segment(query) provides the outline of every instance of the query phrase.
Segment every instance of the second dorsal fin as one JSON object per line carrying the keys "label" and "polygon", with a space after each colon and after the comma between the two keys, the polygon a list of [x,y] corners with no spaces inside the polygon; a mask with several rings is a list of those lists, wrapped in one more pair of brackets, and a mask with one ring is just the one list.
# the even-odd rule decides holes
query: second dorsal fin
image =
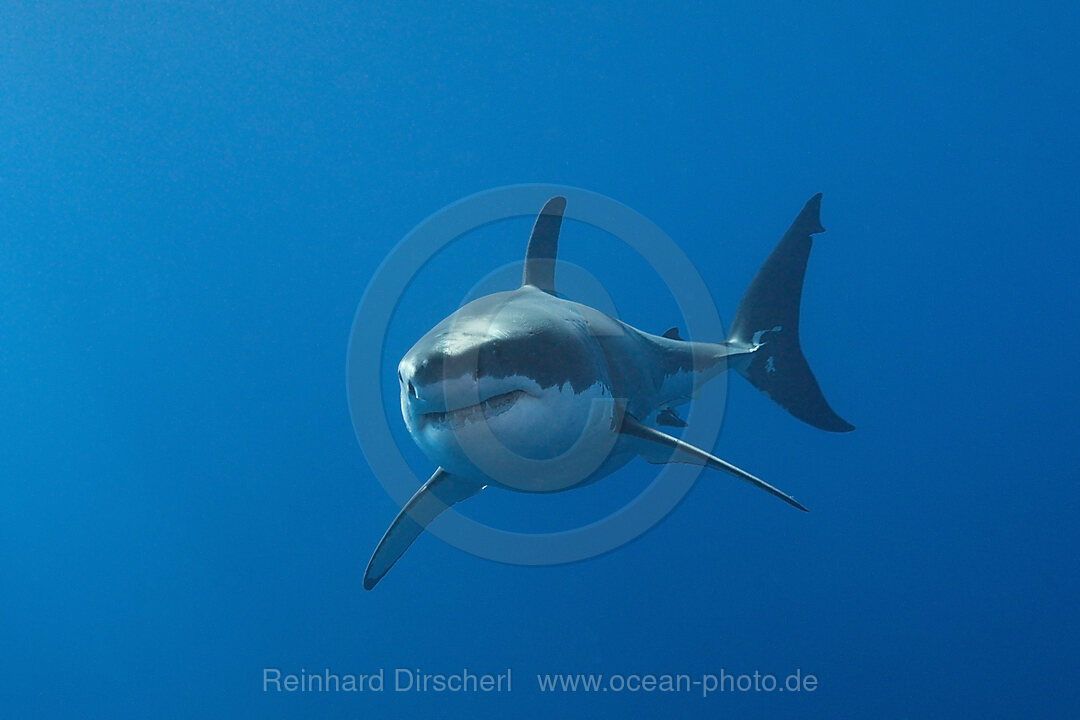
{"label": "second dorsal fin", "polygon": [[662,337],[670,339],[682,341],[682,339],[680,336],[678,327],[672,327],[663,333]]}

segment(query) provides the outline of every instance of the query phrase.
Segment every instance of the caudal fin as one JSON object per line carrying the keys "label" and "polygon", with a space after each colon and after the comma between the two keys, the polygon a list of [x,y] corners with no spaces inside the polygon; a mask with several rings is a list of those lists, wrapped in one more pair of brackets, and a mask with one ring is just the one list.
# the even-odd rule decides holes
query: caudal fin
{"label": "caudal fin", "polygon": [[802,352],[799,339],[799,322],[802,287],[813,234],[824,232],[819,219],[822,195],[819,193],[810,199],[760,269],[740,302],[731,327],[729,342],[753,347],[760,346],[740,373],[759,389],[797,418],[815,427],[832,432],[848,432],[855,428],[831,410]]}

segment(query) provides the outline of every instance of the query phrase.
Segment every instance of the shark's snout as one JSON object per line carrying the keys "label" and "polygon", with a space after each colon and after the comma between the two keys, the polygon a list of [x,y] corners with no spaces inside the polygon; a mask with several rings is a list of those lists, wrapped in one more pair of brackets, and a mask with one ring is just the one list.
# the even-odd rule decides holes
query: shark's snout
{"label": "shark's snout", "polygon": [[408,406],[422,413],[426,410],[423,406],[428,392],[422,399],[420,390],[412,368],[403,362],[399,366],[397,375],[399,381],[401,398],[403,410]]}
{"label": "shark's snout", "polygon": [[430,412],[445,410],[445,401],[440,383],[424,383],[418,378],[414,368],[403,362],[399,367],[398,375],[403,412],[417,416]]}

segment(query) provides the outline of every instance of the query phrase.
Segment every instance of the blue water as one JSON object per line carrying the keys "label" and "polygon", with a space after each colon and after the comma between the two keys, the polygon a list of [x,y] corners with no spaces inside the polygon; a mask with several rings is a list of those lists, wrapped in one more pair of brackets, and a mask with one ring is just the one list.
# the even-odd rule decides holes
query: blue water
{"label": "blue water", "polygon": [[[596,717],[1064,717],[1078,708],[1078,478],[1076,306],[1080,19],[1074,3],[737,3],[654,9],[574,3],[223,3],[150,1],[3,5],[0,11],[0,711],[3,718]],[[756,269],[807,197],[824,191],[823,224],[810,264],[803,307],[803,347],[832,405],[859,429],[834,436],[798,423],[739,378],[732,378],[718,454],[781,486],[812,508],[807,516],[723,476],[708,474],[655,530],[616,552],[573,565],[532,568],[486,562],[425,535],[372,593],[361,590],[362,568],[397,507],[373,475],[353,433],[345,391],[345,350],[356,305],[379,263],[416,223],[451,202],[487,188],[526,182],[561,183],[608,195],[650,218],[681,246],[706,280],[726,322]],[[401,667],[433,672],[514,672],[511,693],[264,693],[263,668],[364,673]],[[529,224],[523,219],[465,240],[438,283],[412,287],[391,335],[405,345],[443,317],[483,274],[523,252]],[[540,693],[537,673],[792,673],[816,676],[813,692]],[[571,221],[563,228],[564,255],[604,279],[625,320],[657,333],[681,320],[645,262],[607,268],[597,233]],[[581,502],[604,502],[646,484],[655,470],[635,463]],[[529,530],[528,503],[505,527]]]}

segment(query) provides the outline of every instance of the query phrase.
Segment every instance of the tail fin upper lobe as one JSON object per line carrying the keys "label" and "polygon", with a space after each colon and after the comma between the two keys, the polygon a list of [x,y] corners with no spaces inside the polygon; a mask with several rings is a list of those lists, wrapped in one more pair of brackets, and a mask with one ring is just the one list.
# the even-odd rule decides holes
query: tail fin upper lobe
{"label": "tail fin upper lobe", "polygon": [[762,347],[751,355],[750,363],[740,371],[751,383],[796,417],[813,426],[832,432],[847,432],[855,429],[831,409],[802,352],[799,339],[799,320],[802,289],[813,234],[823,232],[819,217],[822,196],[820,192],[810,199],[760,269],[740,302],[731,327],[729,340],[735,343]]}

